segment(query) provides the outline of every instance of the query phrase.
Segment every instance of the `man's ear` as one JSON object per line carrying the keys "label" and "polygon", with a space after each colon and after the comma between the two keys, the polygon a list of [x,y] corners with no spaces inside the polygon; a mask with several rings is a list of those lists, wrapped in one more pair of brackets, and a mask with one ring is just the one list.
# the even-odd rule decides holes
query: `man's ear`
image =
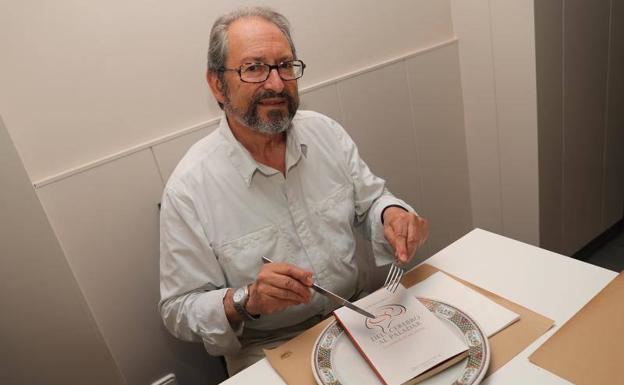
{"label": "man's ear", "polygon": [[223,92],[223,85],[221,81],[215,72],[208,71],[206,76],[208,84],[214,96],[218,103],[223,104],[225,99]]}

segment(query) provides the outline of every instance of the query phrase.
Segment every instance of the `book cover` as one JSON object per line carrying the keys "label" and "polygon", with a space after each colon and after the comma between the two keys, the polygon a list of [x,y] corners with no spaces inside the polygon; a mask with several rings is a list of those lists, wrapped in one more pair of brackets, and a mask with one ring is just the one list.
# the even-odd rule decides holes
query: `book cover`
{"label": "book cover", "polygon": [[356,302],[357,305],[376,315],[374,319],[367,318],[347,308],[340,308],[333,312],[349,337],[383,383],[389,385],[400,385],[416,377],[429,369],[465,352],[468,348],[463,338],[434,315],[400,284],[394,294],[383,288]]}

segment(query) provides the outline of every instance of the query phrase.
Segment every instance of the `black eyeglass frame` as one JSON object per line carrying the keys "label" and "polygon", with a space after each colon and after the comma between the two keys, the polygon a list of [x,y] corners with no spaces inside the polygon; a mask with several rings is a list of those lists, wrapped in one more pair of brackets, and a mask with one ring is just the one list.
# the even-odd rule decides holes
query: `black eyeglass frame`
{"label": "black eyeglass frame", "polygon": [[[243,63],[240,67],[236,68],[229,68],[223,67],[219,70],[222,72],[229,71],[237,72],[241,81],[247,83],[262,83],[266,81],[269,77],[273,69],[277,70],[278,75],[282,81],[286,81],[297,80],[303,76],[306,65],[302,60],[287,60],[273,65],[260,62],[251,63]],[[252,81],[244,80],[242,75],[242,71],[243,66],[251,64],[260,65],[268,67],[269,69],[265,78],[265,79],[258,81]],[[298,77],[290,79],[285,79],[280,72],[279,67],[286,63],[299,63],[301,66],[301,73]]]}

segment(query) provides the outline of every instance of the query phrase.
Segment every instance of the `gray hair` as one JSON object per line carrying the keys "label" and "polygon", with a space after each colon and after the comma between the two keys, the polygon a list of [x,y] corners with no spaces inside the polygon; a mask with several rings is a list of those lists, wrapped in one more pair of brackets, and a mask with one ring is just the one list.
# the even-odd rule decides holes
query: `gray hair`
{"label": "gray hair", "polygon": [[294,57],[296,59],[296,50],[291,35],[290,28],[290,24],[284,16],[268,7],[246,7],[235,10],[220,17],[215,21],[211,30],[210,35],[208,55],[208,72],[220,73],[220,70],[226,65],[228,40],[227,32],[230,25],[235,21],[243,18],[252,17],[259,17],[277,26],[287,39]]}

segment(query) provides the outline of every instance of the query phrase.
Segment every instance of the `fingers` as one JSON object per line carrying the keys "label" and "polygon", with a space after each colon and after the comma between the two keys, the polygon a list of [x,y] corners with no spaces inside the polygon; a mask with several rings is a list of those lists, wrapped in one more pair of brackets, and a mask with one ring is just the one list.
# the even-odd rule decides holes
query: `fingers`
{"label": "fingers", "polygon": [[395,256],[399,262],[403,263],[408,261],[408,242],[407,242],[409,233],[407,224],[400,220],[395,220],[393,217],[393,220],[386,221],[384,227],[384,234],[386,238],[395,251]]}
{"label": "fingers", "polygon": [[395,250],[395,255],[399,261],[399,262],[403,263],[408,262],[409,258],[408,250],[407,237],[404,235],[399,235],[394,239],[396,239]]}
{"label": "fingers", "polygon": [[405,263],[412,259],[417,249],[424,243],[428,236],[428,223],[424,218],[420,217],[413,213],[409,213],[405,211],[395,211],[384,224],[384,234],[386,238],[395,250],[395,255],[400,263]]}
{"label": "fingers", "polygon": [[308,288],[313,284],[312,273],[296,267],[292,265],[283,263],[270,263],[264,265],[259,273],[255,282],[251,286],[248,307],[254,309],[257,314],[268,314],[285,308],[289,306],[307,303],[311,300],[311,294]]}
{"label": "fingers", "polygon": [[416,250],[420,245],[420,239],[416,221],[415,219],[408,221],[407,226],[406,249],[405,258],[407,259],[403,262],[406,262],[415,254]]}
{"label": "fingers", "polygon": [[313,281],[311,272],[302,269],[297,267],[290,264],[282,263],[272,263],[273,267],[277,273],[293,278],[297,280],[302,284],[308,287],[312,285]]}
{"label": "fingers", "polygon": [[429,232],[428,221],[424,218],[423,218],[419,216],[417,218],[417,231],[419,235],[419,240],[418,247],[422,246],[428,238]]}
{"label": "fingers", "polygon": [[297,293],[277,287],[273,286],[264,286],[262,290],[262,294],[272,298],[279,301],[286,301],[291,302],[294,304],[298,304],[305,303],[309,302],[310,297],[304,297]]}
{"label": "fingers", "polygon": [[305,303],[309,301],[310,297],[310,293],[307,287],[297,280],[285,275],[277,274],[268,282],[272,289],[270,295],[279,298],[299,301]]}
{"label": "fingers", "polygon": [[292,265],[283,263],[273,263],[265,266],[268,273],[269,272],[268,278],[270,279],[271,285],[280,289],[292,292],[300,296],[304,302],[309,302],[310,294],[308,288],[313,284],[312,273],[304,270]]}

